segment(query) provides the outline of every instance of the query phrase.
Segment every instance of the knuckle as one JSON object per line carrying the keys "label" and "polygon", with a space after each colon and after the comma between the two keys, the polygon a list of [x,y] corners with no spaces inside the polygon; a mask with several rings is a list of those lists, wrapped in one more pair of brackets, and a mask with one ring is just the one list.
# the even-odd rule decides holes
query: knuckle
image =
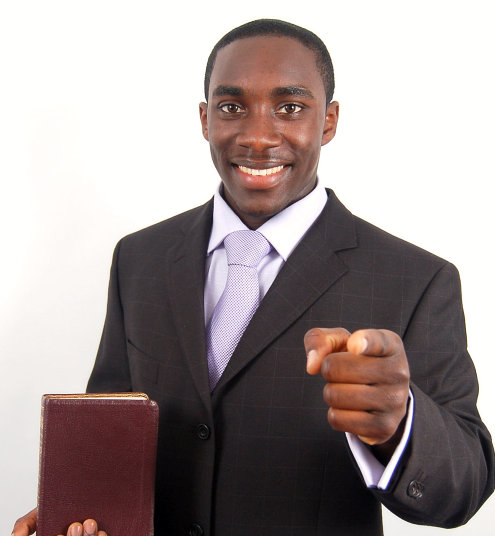
{"label": "knuckle", "polygon": [[382,340],[391,344],[395,347],[403,345],[402,344],[402,340],[400,336],[395,332],[390,330],[382,329],[383,330],[379,330],[379,331],[382,336]]}
{"label": "knuckle", "polygon": [[345,418],[342,418],[340,410],[330,407],[327,413],[327,420],[330,425],[334,430],[343,432],[347,430],[349,426],[348,422],[347,424]]}
{"label": "knuckle", "polygon": [[25,528],[26,524],[25,516],[24,516],[17,519],[14,524],[13,530],[13,534],[17,533],[17,531],[19,531],[24,528]]}
{"label": "knuckle", "polygon": [[318,338],[322,336],[323,332],[322,328],[318,328],[314,327],[316,328],[312,328],[305,333],[304,337],[304,341],[307,342],[313,341],[313,339]]}
{"label": "knuckle", "polygon": [[324,388],[323,392],[324,400],[328,406],[335,407],[340,407],[339,400],[340,398],[338,393],[338,389],[331,385],[332,384],[327,383]]}
{"label": "knuckle", "polygon": [[330,407],[327,413],[327,419],[329,423],[334,429],[338,429],[338,420],[336,411],[331,407]]}
{"label": "knuckle", "polygon": [[409,391],[404,389],[405,390],[400,390],[398,394],[398,406],[401,407],[406,407],[408,403],[409,397]]}
{"label": "knuckle", "polygon": [[395,432],[397,428],[397,425],[394,418],[389,416],[383,418],[379,420],[378,431],[380,436],[382,440],[388,440]]}
{"label": "knuckle", "polygon": [[322,360],[321,367],[321,373],[324,379],[328,380],[328,382],[331,378],[335,368],[333,363],[332,362],[331,356],[327,356]]}
{"label": "knuckle", "polygon": [[410,378],[409,371],[407,365],[399,365],[394,368],[390,375],[390,379],[392,383],[397,384],[403,384],[408,383]]}
{"label": "knuckle", "polygon": [[327,383],[324,387],[323,392],[323,398],[326,404],[330,406],[332,405],[332,390],[331,385]]}
{"label": "knuckle", "polygon": [[384,330],[380,330],[383,335],[390,338],[390,340],[394,341],[395,342],[401,342],[402,340],[399,335],[395,332],[390,330],[382,329]]}
{"label": "knuckle", "polygon": [[392,390],[385,393],[385,405],[387,409],[392,410],[403,407],[407,403],[408,393],[406,393],[402,390]]}
{"label": "knuckle", "polygon": [[350,333],[346,328],[342,327],[338,327],[333,329],[334,333],[336,333],[345,336],[349,336],[350,334]]}
{"label": "knuckle", "polygon": [[388,332],[385,330],[378,330],[377,333],[378,341],[377,339],[377,344],[384,350],[386,350],[389,345],[389,343],[391,340],[390,333],[392,332]]}
{"label": "knuckle", "polygon": [[306,344],[311,343],[322,341],[325,342],[329,339],[341,338],[346,339],[350,334],[348,330],[342,327],[333,328],[329,328],[313,327],[306,332],[304,336],[304,341]]}
{"label": "knuckle", "polygon": [[394,355],[392,354],[400,355],[403,348],[403,343],[401,337],[396,333],[390,330],[383,329],[377,331],[380,335],[380,343],[384,351],[388,355]]}

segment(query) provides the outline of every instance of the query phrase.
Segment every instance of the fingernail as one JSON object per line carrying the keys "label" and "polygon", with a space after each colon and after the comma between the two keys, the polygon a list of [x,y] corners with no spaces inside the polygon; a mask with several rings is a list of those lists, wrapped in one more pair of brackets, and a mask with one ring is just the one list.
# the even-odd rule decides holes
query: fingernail
{"label": "fingernail", "polygon": [[78,524],[76,525],[72,525],[70,528],[70,536],[81,536],[82,532],[82,526]]}
{"label": "fingernail", "polygon": [[314,350],[310,350],[307,355],[307,369],[309,370],[314,364],[317,358],[317,351],[313,349]]}
{"label": "fingernail", "polygon": [[366,351],[368,347],[368,343],[367,339],[363,337],[361,343],[361,348],[359,353],[362,354],[364,354]]}
{"label": "fingernail", "polygon": [[93,520],[91,520],[84,523],[84,531],[85,535],[89,536],[93,536],[96,532],[96,528],[95,523]]}

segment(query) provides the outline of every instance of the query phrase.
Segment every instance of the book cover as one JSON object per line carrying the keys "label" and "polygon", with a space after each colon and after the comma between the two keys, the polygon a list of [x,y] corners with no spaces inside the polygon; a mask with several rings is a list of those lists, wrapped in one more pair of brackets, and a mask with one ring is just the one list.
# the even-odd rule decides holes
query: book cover
{"label": "book cover", "polygon": [[99,530],[104,530],[111,536],[130,534],[138,536],[149,536],[153,534],[154,490],[156,454],[158,427],[158,406],[143,393],[118,393],[108,394],[44,395],[42,399],[37,536],[54,536],[66,533],[68,526],[73,522],[91,518],[97,521]]}

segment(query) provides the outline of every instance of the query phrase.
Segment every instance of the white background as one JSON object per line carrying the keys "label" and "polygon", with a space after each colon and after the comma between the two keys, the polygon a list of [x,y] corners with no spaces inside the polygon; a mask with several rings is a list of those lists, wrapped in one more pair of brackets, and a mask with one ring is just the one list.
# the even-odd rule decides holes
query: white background
{"label": "white background", "polygon": [[[334,60],[341,115],[337,137],[323,150],[319,176],[353,212],[387,230],[453,261],[461,271],[470,348],[482,388],[478,406],[490,430],[495,431],[493,312],[493,225],[495,96],[493,10],[491,0],[342,1],[264,1],[203,3],[143,1],[0,1],[0,249],[0,322],[1,360],[0,533],[9,534],[14,520],[36,503],[40,398],[43,393],[84,391],[99,340],[104,317],[109,266],[114,245],[121,236],[206,201],[219,182],[200,131],[197,106],[202,97],[203,71],[210,49],[221,36],[235,26],[258,17],[282,18],[314,30],[326,43]],[[467,526],[451,531],[457,535],[494,535],[495,501],[493,497]],[[438,535],[443,530],[409,525],[386,513],[386,535]]]}

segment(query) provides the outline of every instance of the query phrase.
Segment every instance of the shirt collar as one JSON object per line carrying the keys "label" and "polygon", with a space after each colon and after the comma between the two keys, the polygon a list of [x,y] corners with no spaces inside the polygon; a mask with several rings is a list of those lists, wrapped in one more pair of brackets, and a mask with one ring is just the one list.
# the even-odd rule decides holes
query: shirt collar
{"label": "shirt collar", "polygon": [[[316,187],[305,197],[289,206],[271,218],[256,230],[266,238],[281,257],[286,261],[289,256],[322,211],[327,201],[327,194],[324,187],[318,182]],[[222,244],[225,237],[232,232],[240,230],[248,230],[247,226],[243,223],[222,197],[220,193],[221,184],[214,195],[213,223],[207,253],[209,255]]]}

